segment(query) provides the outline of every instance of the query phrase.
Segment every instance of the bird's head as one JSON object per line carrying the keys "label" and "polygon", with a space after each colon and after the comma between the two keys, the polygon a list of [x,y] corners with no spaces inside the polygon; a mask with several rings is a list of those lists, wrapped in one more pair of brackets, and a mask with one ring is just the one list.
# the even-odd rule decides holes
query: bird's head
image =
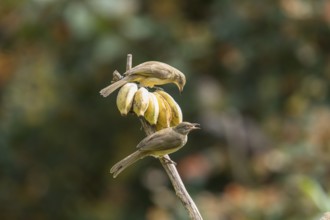
{"label": "bird's head", "polygon": [[200,129],[200,125],[198,123],[182,122],[181,123],[174,127],[173,129],[177,132],[184,135],[188,134],[189,132],[196,129]]}
{"label": "bird's head", "polygon": [[174,82],[178,88],[181,94],[181,91],[182,93],[184,87],[186,83],[186,79],[185,75],[181,72],[177,70],[175,71],[174,72]]}

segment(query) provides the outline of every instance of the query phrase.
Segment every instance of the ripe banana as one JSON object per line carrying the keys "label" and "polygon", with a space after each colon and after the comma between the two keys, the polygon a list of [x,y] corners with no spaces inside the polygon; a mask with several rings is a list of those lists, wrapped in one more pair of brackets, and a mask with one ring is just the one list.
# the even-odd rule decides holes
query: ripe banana
{"label": "ripe banana", "polygon": [[142,87],[135,93],[133,105],[133,110],[136,114],[138,116],[144,116],[146,110],[147,110],[149,103],[149,93],[147,89],[143,87]]}
{"label": "ripe banana", "polygon": [[153,93],[148,93],[149,95],[149,102],[148,107],[144,115],[145,119],[152,125],[155,125],[157,122],[159,114],[159,106],[158,101],[156,97]]}
{"label": "ripe banana", "polygon": [[164,128],[170,127],[170,123],[172,118],[172,114],[170,105],[167,102],[159,93],[156,92],[152,93],[156,96],[159,106],[159,114],[156,126],[156,130],[160,130]]}
{"label": "ripe banana", "polygon": [[133,83],[126,83],[119,91],[117,97],[117,101],[116,101],[118,109],[123,116],[127,115],[130,111],[132,107],[135,93],[137,92],[137,88],[138,90],[137,84]]}
{"label": "ripe banana", "polygon": [[171,127],[177,125],[183,121],[183,115],[180,107],[174,99],[174,98],[164,91],[160,90],[158,90],[154,92],[162,96],[166,101],[169,105],[171,109],[172,115],[172,119],[170,123]]}

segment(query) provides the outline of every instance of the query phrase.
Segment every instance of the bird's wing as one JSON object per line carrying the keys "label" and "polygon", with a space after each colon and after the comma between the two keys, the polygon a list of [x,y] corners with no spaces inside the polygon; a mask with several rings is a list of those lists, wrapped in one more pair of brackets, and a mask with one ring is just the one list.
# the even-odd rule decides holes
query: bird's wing
{"label": "bird's wing", "polygon": [[136,75],[148,77],[153,77],[161,79],[166,79],[170,78],[171,74],[171,70],[174,68],[169,65],[161,62],[155,61],[147,61],[149,62],[145,62],[134,67],[126,73],[128,74],[126,75],[132,75],[130,76]]}
{"label": "bird's wing", "polygon": [[181,135],[176,132],[171,128],[167,128],[154,133],[153,134],[148,136],[141,141],[137,146],[138,149],[145,151],[161,151],[171,149],[177,147],[181,145],[183,141],[181,137]]}

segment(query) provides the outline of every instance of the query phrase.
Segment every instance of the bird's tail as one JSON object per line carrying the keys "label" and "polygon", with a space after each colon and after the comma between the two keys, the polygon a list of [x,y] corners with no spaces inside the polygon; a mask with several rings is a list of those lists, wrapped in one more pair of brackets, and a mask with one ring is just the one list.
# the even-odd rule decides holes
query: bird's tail
{"label": "bird's tail", "polygon": [[127,81],[124,77],[124,79],[122,79],[104,88],[100,91],[100,93],[103,97],[107,97],[108,96],[117,89],[121,87],[122,86],[127,83]]}
{"label": "bird's tail", "polygon": [[125,169],[129,166],[134,163],[138,160],[141,159],[146,156],[145,152],[143,152],[138,150],[133,153],[129,155],[117,163],[110,169],[110,173],[112,173],[114,178],[115,178]]}

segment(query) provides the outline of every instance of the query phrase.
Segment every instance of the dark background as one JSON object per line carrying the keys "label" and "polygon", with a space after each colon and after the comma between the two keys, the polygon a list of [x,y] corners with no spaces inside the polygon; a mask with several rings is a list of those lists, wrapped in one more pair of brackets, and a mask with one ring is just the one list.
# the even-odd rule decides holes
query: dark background
{"label": "dark background", "polygon": [[116,93],[107,98],[99,96],[99,90],[109,84],[115,69],[124,73],[127,53],[133,53],[133,66],[149,60],[158,60],[176,67],[186,74],[187,84],[181,96],[173,84],[164,87],[182,107],[184,120],[200,123],[203,129],[190,134],[188,144],[172,156],[187,188],[206,220],[318,219],[323,212],[330,209],[330,112],[329,108],[330,52],[330,1],[292,0],[270,1],[254,0],[245,1],[213,0],[166,0],[162,1],[106,0],[81,1],[49,0],[2,0],[0,6],[0,219],[8,220],[17,219],[31,220],[54,219],[105,220],[146,219],[151,220],[188,219],[187,214],[174,192],[159,162],[152,158],[146,158],[128,169],[115,180],[109,173],[109,167],[134,150],[135,146],[145,135],[136,116],[121,117],[116,106]]}

